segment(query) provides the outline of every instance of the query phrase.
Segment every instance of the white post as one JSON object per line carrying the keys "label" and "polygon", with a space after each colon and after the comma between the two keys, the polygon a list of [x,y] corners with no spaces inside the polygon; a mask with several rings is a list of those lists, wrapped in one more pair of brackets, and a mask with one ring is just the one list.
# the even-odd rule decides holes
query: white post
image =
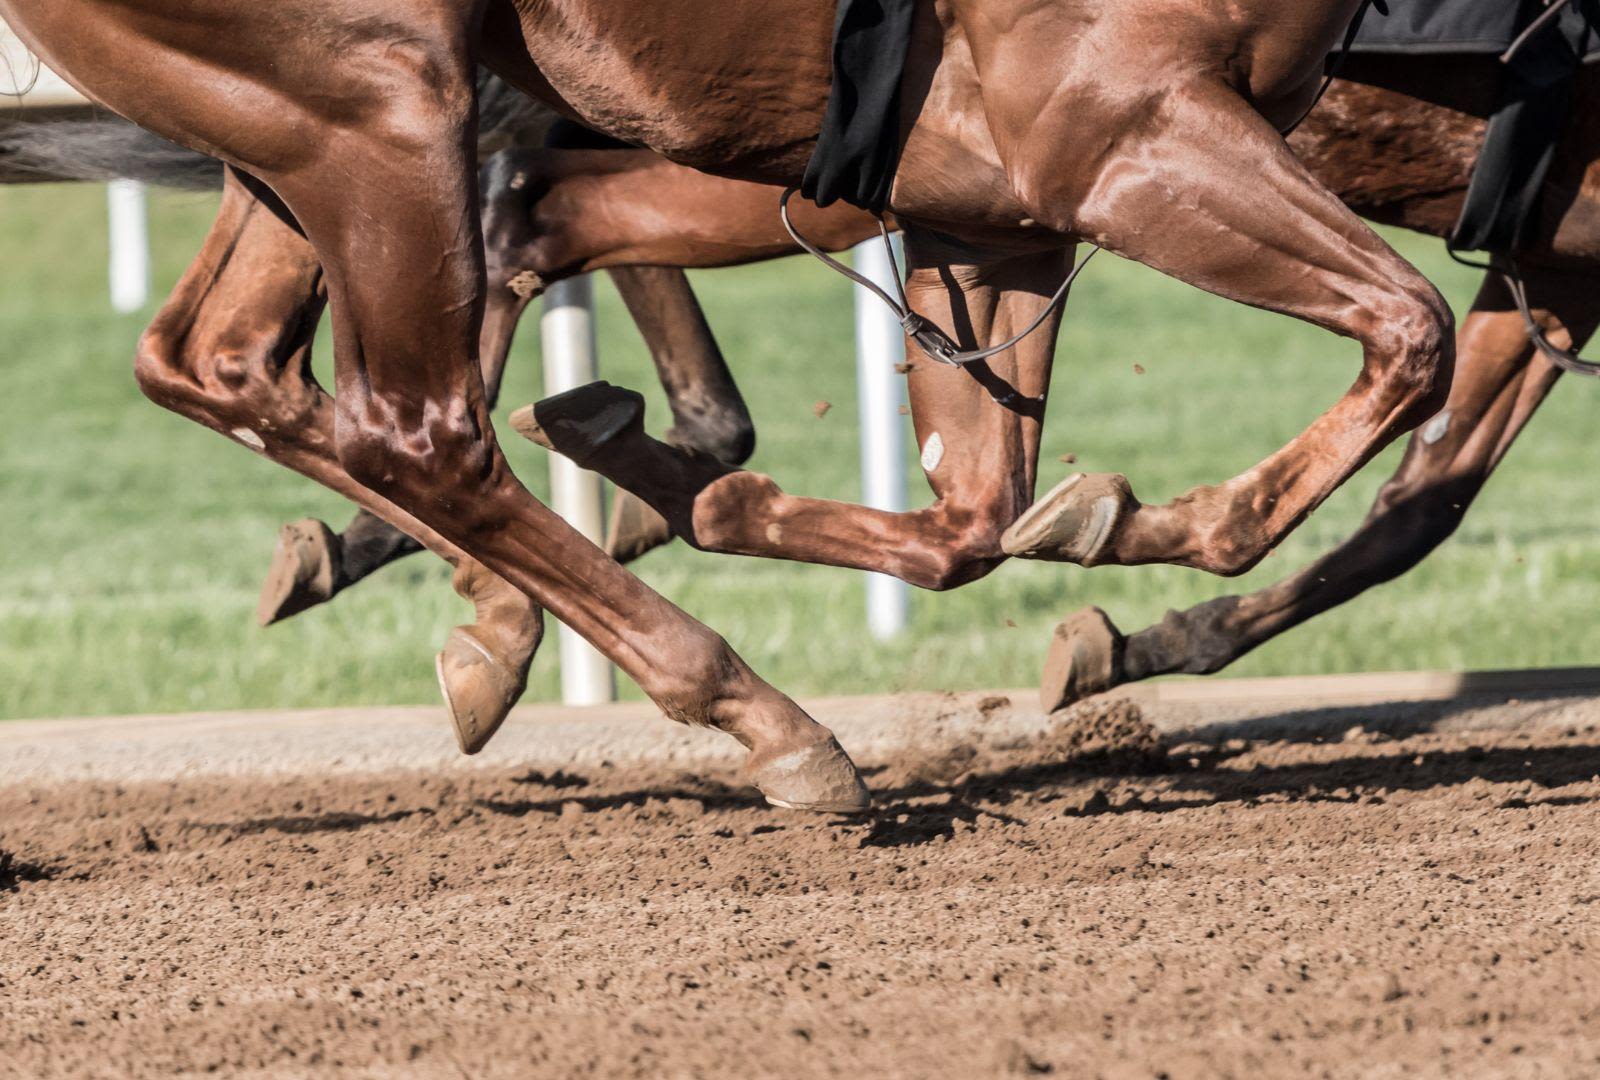
{"label": "white post", "polygon": [[[545,396],[551,396],[594,381],[597,377],[597,353],[592,280],[586,276],[557,283],[545,292],[541,327]],[[600,476],[582,469],[560,454],[550,454],[552,507],[571,525],[595,543],[602,543],[604,526],[602,482]],[[616,700],[615,675],[609,662],[579,635],[563,624],[559,628],[560,665],[563,701],[568,705],[592,705]]]}
{"label": "white post", "polygon": [[[907,503],[901,406],[905,399],[903,375],[895,368],[905,361],[903,329],[885,304],[867,290],[856,285],[856,331],[863,501],[868,507],[903,513]],[[908,622],[908,585],[895,578],[873,572],[866,577],[868,627],[875,638],[885,641],[903,632]],[[854,248],[854,269],[895,296],[894,271],[881,239],[874,238]]]}
{"label": "white post", "polygon": [[145,190],[144,185],[136,181],[120,179],[109,182],[107,187],[109,220],[110,278],[110,296],[113,310],[125,314],[141,310],[148,301],[151,287],[151,275]]}

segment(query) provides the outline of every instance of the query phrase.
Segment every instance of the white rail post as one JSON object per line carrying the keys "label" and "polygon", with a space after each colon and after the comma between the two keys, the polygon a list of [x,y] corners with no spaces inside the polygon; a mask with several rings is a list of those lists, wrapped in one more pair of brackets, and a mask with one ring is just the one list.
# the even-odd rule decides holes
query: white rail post
{"label": "white rail post", "polygon": [[107,184],[109,230],[109,268],[111,305],[116,312],[125,314],[141,310],[149,299],[151,288],[151,266],[148,236],[146,196],[144,185],[134,180],[118,179]]}
{"label": "white rail post", "polygon": [[[856,333],[863,501],[869,508],[903,513],[907,508],[903,422],[900,409],[905,398],[902,375],[895,368],[905,360],[903,329],[880,299],[861,286],[856,286]],[[904,582],[886,575],[870,573],[865,580],[869,631],[878,640],[889,640],[905,630],[908,620],[909,588]],[[856,270],[895,296],[894,270],[882,241],[875,238],[854,248],[853,259]]]}
{"label": "white rail post", "polygon": [[[587,275],[554,284],[545,293],[540,326],[543,356],[544,388],[546,397],[592,382],[597,378],[597,353],[592,280]],[[602,478],[577,466],[562,455],[550,454],[552,508],[570,524],[595,543],[602,542],[604,528]],[[589,705],[616,700],[615,675],[610,663],[578,634],[563,624],[559,628],[559,652],[563,702],[568,705]]]}

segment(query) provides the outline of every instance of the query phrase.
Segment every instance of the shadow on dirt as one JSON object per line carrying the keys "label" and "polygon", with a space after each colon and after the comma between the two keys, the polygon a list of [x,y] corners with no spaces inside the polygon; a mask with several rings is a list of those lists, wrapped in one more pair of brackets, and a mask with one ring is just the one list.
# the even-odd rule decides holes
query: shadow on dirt
{"label": "shadow on dirt", "polygon": [[677,787],[649,787],[603,795],[564,795],[547,799],[509,800],[488,798],[475,800],[474,805],[493,813],[515,817],[537,814],[561,815],[569,805],[576,805],[583,813],[621,809],[645,809],[651,804],[682,800],[698,803],[703,811],[766,808],[766,802],[753,791],[712,783],[702,785]]}
{"label": "shadow on dirt", "polygon": [[[1586,743],[1553,747],[1468,748],[1418,754],[1414,748],[1381,755],[1361,754],[1326,762],[1242,768],[1226,765],[1247,750],[1218,747],[1137,766],[1113,759],[1052,764],[1020,764],[998,770],[971,773],[952,783],[926,782],[873,790],[878,805],[861,846],[915,846],[954,835],[959,824],[975,825],[982,817],[1010,823],[1019,821],[1001,809],[1016,801],[1051,794],[1056,789],[1081,789],[1097,780],[1159,778],[1162,790],[1158,799],[1136,792],[1124,792],[1114,801],[1100,788],[1054,812],[1079,817],[1134,813],[1163,813],[1226,804],[1253,806],[1269,801],[1281,803],[1381,803],[1389,793],[1422,791],[1480,780],[1498,784],[1530,783],[1547,790],[1590,781],[1600,775],[1600,745]],[[1586,805],[1600,800],[1584,795],[1529,796],[1510,796],[1497,806],[1505,810]]]}
{"label": "shadow on dirt", "polygon": [[379,815],[342,811],[334,811],[322,814],[294,816],[276,816],[233,822],[209,823],[192,823],[187,827],[208,833],[229,833],[240,836],[251,835],[272,831],[293,835],[303,835],[333,832],[348,832],[371,826],[399,822],[417,815],[434,815],[435,809],[423,807],[396,811]]}
{"label": "shadow on dirt", "polygon": [[18,859],[14,853],[0,849],[0,894],[13,893],[17,892],[21,884],[54,880],[59,874],[58,868],[27,860]]}

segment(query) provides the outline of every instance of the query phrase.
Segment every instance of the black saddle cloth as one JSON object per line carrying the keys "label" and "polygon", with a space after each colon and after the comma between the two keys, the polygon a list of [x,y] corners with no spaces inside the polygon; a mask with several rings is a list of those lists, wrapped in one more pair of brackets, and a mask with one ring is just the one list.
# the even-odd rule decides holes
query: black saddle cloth
{"label": "black saddle cloth", "polygon": [[[1527,40],[1499,72],[1498,102],[1472,175],[1463,210],[1449,241],[1453,249],[1513,255],[1533,242],[1540,194],[1557,146],[1574,107],[1577,72],[1584,63],[1600,59],[1600,0],[1564,1],[1560,17]],[[1369,10],[1350,48],[1353,53],[1503,56],[1523,30],[1547,10],[1542,0],[1387,0],[1387,11]]]}
{"label": "black saddle cloth", "polygon": [[[1522,4],[1514,0],[1387,0],[1388,12],[1369,10],[1351,47],[1353,53],[1437,54],[1441,55],[1503,54],[1543,4]],[[1590,59],[1600,58],[1600,41],[1590,32],[1583,11],[1570,5],[1558,21],[1558,32],[1576,53]]]}

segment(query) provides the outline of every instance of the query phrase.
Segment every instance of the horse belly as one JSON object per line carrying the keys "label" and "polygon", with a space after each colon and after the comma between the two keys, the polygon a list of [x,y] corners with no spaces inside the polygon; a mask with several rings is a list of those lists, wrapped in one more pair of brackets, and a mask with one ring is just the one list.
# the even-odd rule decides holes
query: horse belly
{"label": "horse belly", "polygon": [[527,54],[562,102],[590,126],[685,165],[747,179],[790,180],[804,167],[820,125],[830,83],[831,2],[780,3],[776,0],[666,0],[642,6],[627,0],[557,0],[547,3],[515,0]]}

